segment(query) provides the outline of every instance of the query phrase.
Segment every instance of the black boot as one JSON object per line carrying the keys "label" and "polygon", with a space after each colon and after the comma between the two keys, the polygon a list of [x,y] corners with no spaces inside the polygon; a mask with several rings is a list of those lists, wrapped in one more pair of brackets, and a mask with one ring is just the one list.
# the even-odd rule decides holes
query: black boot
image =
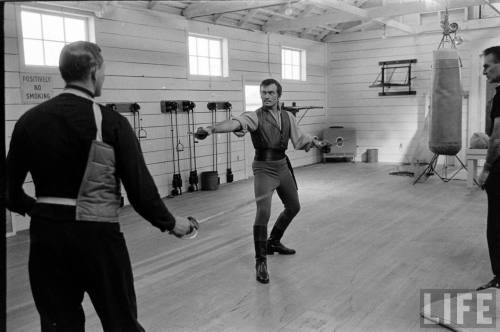
{"label": "black boot", "polygon": [[255,247],[256,269],[256,280],[260,282],[265,284],[269,282],[269,276],[267,268],[267,260],[266,255],[267,247],[266,249],[267,241],[266,242],[267,234],[267,226],[254,226],[254,243]]}
{"label": "black boot", "polygon": [[500,278],[496,276],[494,276],[494,277],[492,280],[485,284],[480,286],[475,290],[478,291],[490,288],[500,288]]}
{"label": "black boot", "polygon": [[295,249],[288,248],[281,243],[280,241],[282,236],[283,236],[284,230],[283,230],[279,228],[275,225],[272,230],[269,239],[267,243],[267,251],[268,255],[273,255],[275,251],[276,252],[280,254],[287,255],[292,255],[296,253]]}

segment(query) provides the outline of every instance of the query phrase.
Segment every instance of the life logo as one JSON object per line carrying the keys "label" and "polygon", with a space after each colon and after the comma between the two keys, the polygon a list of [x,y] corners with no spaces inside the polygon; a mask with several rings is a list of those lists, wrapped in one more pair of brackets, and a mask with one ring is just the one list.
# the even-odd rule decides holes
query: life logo
{"label": "life logo", "polygon": [[420,291],[421,318],[420,325],[422,327],[436,328],[436,324],[446,326],[453,329],[486,328],[496,328],[496,289],[489,289],[479,292],[462,289],[424,289]]}

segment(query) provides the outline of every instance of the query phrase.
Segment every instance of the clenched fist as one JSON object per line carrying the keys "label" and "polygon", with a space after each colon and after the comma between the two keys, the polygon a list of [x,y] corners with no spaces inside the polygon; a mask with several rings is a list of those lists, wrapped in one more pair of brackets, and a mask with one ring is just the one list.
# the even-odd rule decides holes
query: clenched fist
{"label": "clenched fist", "polygon": [[199,225],[198,221],[194,218],[190,216],[186,217],[175,217],[176,221],[174,229],[169,232],[179,238],[194,238],[197,234],[197,230],[199,229]]}

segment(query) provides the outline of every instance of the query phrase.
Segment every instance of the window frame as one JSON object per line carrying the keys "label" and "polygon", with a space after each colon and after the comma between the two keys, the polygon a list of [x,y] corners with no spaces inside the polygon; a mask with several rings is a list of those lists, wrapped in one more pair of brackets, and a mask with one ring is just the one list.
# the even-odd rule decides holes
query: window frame
{"label": "window frame", "polygon": [[[282,80],[290,81],[294,82],[301,81],[306,81],[307,79],[307,70],[306,51],[305,49],[301,49],[299,48],[286,46],[282,45],[281,48],[281,76]],[[300,62],[299,67],[299,77],[298,79],[292,78],[285,78],[284,75],[284,67],[285,65],[289,65],[294,66],[291,64],[285,64],[284,61],[284,52],[285,50],[289,51],[298,52],[300,57],[299,62]]]}
{"label": "window frame", "polygon": [[[191,32],[187,32],[186,35],[187,72],[188,79],[205,80],[228,80],[229,78],[228,51],[228,38],[212,35],[202,34]],[[193,74],[191,73],[189,45],[189,37],[202,38],[210,40],[218,40],[221,44],[221,75],[219,76],[198,74]],[[199,57],[198,55],[195,56]],[[207,58],[210,59],[210,57]]]}
{"label": "window frame", "polygon": [[87,27],[86,28],[87,41],[95,43],[95,18],[93,13],[81,10],[71,9],[60,7],[37,5],[33,5],[17,4],[16,9],[17,31],[19,64],[20,72],[56,73],[60,73],[58,66],[42,65],[35,65],[25,64],[24,41],[22,26],[22,20],[21,13],[23,10],[41,14],[56,15],[61,17],[65,17],[81,19],[85,19]]}

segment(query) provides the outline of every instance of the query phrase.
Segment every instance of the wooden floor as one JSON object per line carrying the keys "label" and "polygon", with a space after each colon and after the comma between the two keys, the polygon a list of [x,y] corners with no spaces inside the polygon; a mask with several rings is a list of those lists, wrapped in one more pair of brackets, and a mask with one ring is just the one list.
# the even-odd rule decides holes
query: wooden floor
{"label": "wooden floor", "polygon": [[[302,210],[291,225],[283,242],[297,250],[296,256],[269,256],[270,282],[267,286],[255,282],[252,230],[255,208],[251,205],[202,224],[198,238],[192,241],[180,240],[158,231],[140,218],[129,208],[123,211],[123,226],[133,265],[140,321],[148,331],[420,331],[420,288],[473,288],[491,277],[485,236],[486,196],[484,192],[467,190],[465,181],[442,182],[434,175],[424,183],[413,186],[409,177],[387,175],[396,167],[386,164],[326,163],[296,169]],[[27,275],[28,237],[24,232],[7,240],[8,285],[7,304],[8,331],[39,331],[38,317],[32,301]],[[166,201],[168,207],[178,215],[193,215],[202,219],[253,198],[252,180],[221,186],[218,191],[190,193]],[[84,304],[88,331],[101,331],[100,324],[87,297]],[[272,221],[282,209],[276,196],[273,202]],[[446,331],[438,326],[422,331]]]}

